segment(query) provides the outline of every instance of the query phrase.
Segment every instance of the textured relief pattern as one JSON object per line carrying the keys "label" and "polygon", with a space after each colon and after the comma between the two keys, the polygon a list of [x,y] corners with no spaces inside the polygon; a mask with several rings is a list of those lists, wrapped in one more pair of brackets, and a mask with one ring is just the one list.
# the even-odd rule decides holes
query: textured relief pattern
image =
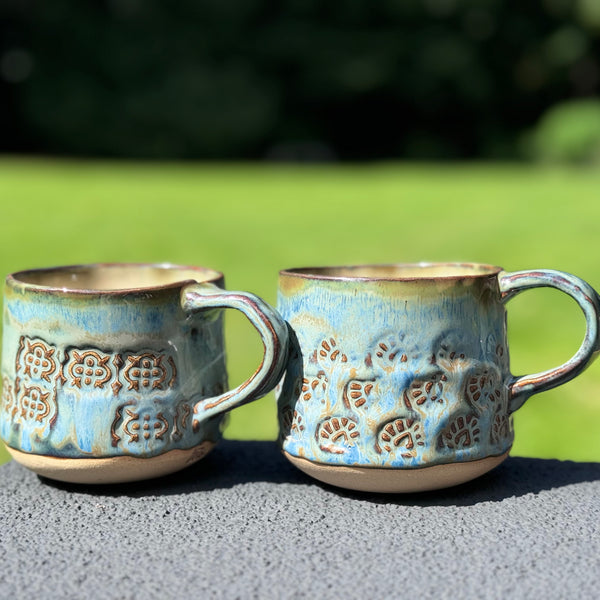
{"label": "textured relief pattern", "polygon": [[323,340],[319,348],[315,353],[317,360],[326,365],[327,366],[338,361],[342,363],[347,363],[347,355],[342,352],[337,346],[337,344],[334,338],[329,338],[329,340]]}
{"label": "textured relief pattern", "polygon": [[135,355],[130,355],[126,357],[126,366],[124,372],[124,377],[128,384],[128,390],[155,389],[161,390],[167,387],[173,387],[177,373],[175,365],[172,357],[165,357],[165,355],[146,352]]}
{"label": "textured relief pattern", "polygon": [[326,463],[341,464],[335,456],[369,457],[367,465],[416,467],[427,464],[477,458],[478,449],[491,445],[485,452],[500,454],[510,447],[513,437],[512,421],[508,413],[508,394],[499,369],[506,361],[503,347],[492,334],[484,341],[470,339],[457,329],[436,337],[428,348],[402,334],[383,334],[357,356],[348,351],[345,341],[332,336],[322,337],[306,353],[298,385],[283,384],[280,423],[285,448],[302,448],[302,455]]}
{"label": "textured relief pattern", "polygon": [[56,375],[58,371],[59,358],[57,348],[38,338],[29,338],[24,336],[20,338],[15,361],[15,368],[16,376],[13,382],[7,377],[3,378],[3,394],[5,411],[9,413],[13,423],[21,425],[25,431],[34,432],[41,440],[48,436],[49,431],[57,416],[56,391]]}
{"label": "textured relief pattern", "polygon": [[347,448],[353,446],[355,439],[359,437],[360,433],[355,422],[346,417],[339,417],[335,416],[327,419],[318,426],[316,435],[322,450],[329,453],[342,454],[346,452]]}
{"label": "textured relief pattern", "polygon": [[151,351],[108,353],[96,348],[68,348],[63,354],[53,345],[41,339],[21,336],[15,358],[15,379],[3,375],[2,411],[9,416],[12,423],[20,425],[41,439],[48,436],[58,416],[57,394],[64,390],[72,395],[73,400],[78,403],[85,402],[96,393],[107,393],[112,397],[127,396],[117,409],[112,422],[111,435],[114,446],[120,442],[131,444],[147,441],[165,442],[169,434],[175,440],[181,439],[188,427],[192,410],[189,405],[182,403],[166,410],[143,409],[138,407],[139,402],[156,397],[165,390],[175,387],[177,379],[177,369],[173,357],[167,353]]}
{"label": "textured relief pattern", "polygon": [[70,384],[78,388],[104,388],[105,384],[114,376],[109,363],[111,355],[105,354],[95,350],[90,350],[79,352],[73,349],[68,355],[66,370]]}
{"label": "textured relief pattern", "polygon": [[3,379],[3,384],[2,397],[1,410],[10,415],[13,416],[17,409],[16,406],[17,406],[16,399],[13,392],[13,386],[10,379],[6,375]]}
{"label": "textured relief pattern", "polygon": [[443,374],[435,374],[426,380],[417,379],[411,383],[409,389],[405,392],[408,398],[409,407],[413,402],[418,406],[428,403],[444,403],[443,393],[445,381],[447,383],[447,376]]}
{"label": "textured relief pattern", "polygon": [[460,416],[453,420],[442,434],[440,440],[440,445],[444,446],[449,449],[456,449],[469,448],[480,441],[480,430],[477,417],[472,414],[464,416]]}
{"label": "textured relief pattern", "polygon": [[141,407],[138,400],[131,400],[117,407],[111,429],[112,446],[121,444],[126,450],[139,445],[150,446],[156,449],[167,445],[170,439],[178,440],[183,436],[183,432],[189,429],[191,420],[192,410],[190,405],[183,403],[172,409],[169,403],[162,403],[159,399],[153,404],[144,403]]}
{"label": "textured relief pattern", "polygon": [[32,340],[25,337],[21,338],[16,360],[16,373],[34,380],[43,380],[48,383],[51,383],[51,377],[57,371],[56,352],[56,348],[52,347],[41,340]]}
{"label": "textured relief pattern", "polygon": [[417,456],[418,447],[424,447],[424,442],[420,423],[412,419],[404,418],[398,418],[384,425],[377,437],[376,449],[378,453],[398,453],[405,458],[413,457]]}
{"label": "textured relief pattern", "polygon": [[302,400],[308,401],[313,398],[322,399],[327,389],[328,379],[324,371],[320,370],[314,377],[302,379]]}
{"label": "textured relief pattern", "polygon": [[356,408],[362,408],[360,407],[368,408],[367,404],[371,396],[374,387],[375,381],[371,380],[362,381],[358,380],[352,380],[344,387],[344,403],[348,409],[352,406]]}

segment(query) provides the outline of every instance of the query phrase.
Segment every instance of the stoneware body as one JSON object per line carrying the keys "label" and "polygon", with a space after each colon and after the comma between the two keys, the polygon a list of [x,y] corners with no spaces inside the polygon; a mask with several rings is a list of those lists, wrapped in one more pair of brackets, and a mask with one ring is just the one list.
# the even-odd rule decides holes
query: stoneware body
{"label": "stoneware body", "polygon": [[[286,328],[274,312],[251,294],[223,291],[223,275],[211,269],[145,265],[95,265],[25,272],[9,276],[5,292],[2,368],[3,391],[0,412],[0,435],[15,458],[40,473],[60,480],[88,482],[115,482],[158,476],[181,468],[201,458],[218,440],[224,411],[265,394],[278,380],[286,352]],[[228,393],[221,308],[230,306],[244,311],[260,332],[265,346],[265,359],[253,377],[237,389]]]}
{"label": "stoneware body", "polygon": [[[464,482],[498,465],[507,455],[514,437],[511,414],[531,394],[563,382],[580,372],[595,355],[597,347],[598,299],[591,287],[572,276],[551,271],[507,274],[492,266],[450,264],[323,268],[283,271],[280,275],[278,309],[293,333],[287,373],[278,397],[282,449],[290,460],[306,472],[328,483],[362,490],[395,492],[433,489]],[[515,378],[510,374],[506,327],[505,301],[518,290],[540,285],[555,286],[575,297],[584,310],[588,324],[586,339],[577,355],[567,365],[531,377]]]}

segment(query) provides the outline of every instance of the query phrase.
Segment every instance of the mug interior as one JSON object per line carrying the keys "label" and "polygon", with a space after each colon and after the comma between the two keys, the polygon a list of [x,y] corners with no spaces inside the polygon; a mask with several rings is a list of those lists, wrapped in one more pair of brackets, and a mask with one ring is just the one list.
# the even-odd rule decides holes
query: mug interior
{"label": "mug interior", "polygon": [[364,265],[312,267],[304,268],[297,268],[281,271],[281,275],[294,276],[311,279],[344,280],[350,279],[403,281],[435,279],[458,279],[497,275],[503,269],[491,265],[471,263],[415,263],[413,264]]}
{"label": "mug interior", "polygon": [[166,264],[98,264],[94,265],[81,265],[23,271],[9,276],[13,281],[46,289],[55,289],[63,291],[83,291],[87,292],[104,291],[121,291],[168,287],[188,281],[203,282],[217,282],[223,278],[221,273],[210,268],[181,266]]}

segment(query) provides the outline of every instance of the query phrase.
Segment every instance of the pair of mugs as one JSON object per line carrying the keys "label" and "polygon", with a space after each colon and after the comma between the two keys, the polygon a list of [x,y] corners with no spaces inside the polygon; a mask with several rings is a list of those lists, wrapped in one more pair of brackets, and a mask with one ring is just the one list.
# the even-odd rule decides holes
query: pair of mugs
{"label": "pair of mugs", "polygon": [[[436,489],[465,482],[493,468],[506,458],[513,442],[512,414],[530,395],[560,385],[580,373],[597,356],[600,303],[597,294],[585,281],[558,271],[503,272],[500,268],[477,264],[428,264],[327,267],[281,271],[277,311],[252,294],[225,290],[223,274],[208,268],[167,265],[107,264],[32,270],[8,275],[5,288],[0,435],[14,459],[39,474],[58,480],[83,483],[114,483],[160,476],[182,469],[205,456],[218,440],[224,412],[260,397],[277,386],[281,446],[286,457],[301,470],[322,481],[351,489],[386,492],[406,492]],[[505,302],[524,289],[551,286],[571,295],[584,311],[587,327],[584,341],[573,358],[560,367],[530,376],[514,377],[509,371]],[[227,389],[222,316],[224,307],[240,310],[258,331],[264,346],[264,358],[254,374],[236,389]]]}

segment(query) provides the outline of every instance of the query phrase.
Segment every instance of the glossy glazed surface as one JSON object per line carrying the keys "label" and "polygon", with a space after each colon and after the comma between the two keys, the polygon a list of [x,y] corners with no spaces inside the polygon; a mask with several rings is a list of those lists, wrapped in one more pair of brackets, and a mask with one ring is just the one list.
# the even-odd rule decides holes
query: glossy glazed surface
{"label": "glossy glazed surface", "polygon": [[[227,387],[221,315],[201,313],[191,316],[181,308],[180,295],[185,283],[173,286],[174,280],[189,281],[191,270],[166,269],[155,278],[145,277],[134,267],[108,267],[87,270],[82,277],[85,288],[78,281],[66,289],[72,269],[43,271],[9,279],[5,295],[2,363],[3,395],[0,434],[7,445],[23,452],[64,458],[132,456],[152,458],[169,450],[190,448],[205,440],[217,441],[220,417],[200,421],[193,416],[194,401],[223,392]],[[139,290],[121,291],[141,283],[149,287]],[[166,276],[170,279],[168,288],[157,286]],[[105,289],[119,289],[118,294],[107,293]],[[202,280],[206,273],[199,271],[196,278]],[[216,274],[218,283],[223,286],[223,278]]]}
{"label": "glossy glazed surface", "polygon": [[[599,302],[596,292],[577,277],[554,271],[503,273],[497,266],[464,264],[419,264],[411,265],[378,265],[292,269],[280,273],[278,308],[293,332],[287,375],[280,388],[278,400],[282,448],[300,464],[318,463],[320,474],[325,466],[376,469],[419,469],[505,456],[512,444],[514,435],[511,414],[532,394],[560,384],[579,374],[597,355]],[[564,365],[539,374],[517,378],[510,374],[507,340],[505,302],[520,291],[536,286],[555,287],[573,296],[586,314],[587,334],[578,353]]]}
{"label": "glossy glazed surface", "polygon": [[[251,293],[223,291],[223,275],[210,269],[164,265],[92,265],[23,272],[8,277],[5,293],[2,374],[3,391],[0,407],[0,435],[18,461],[43,474],[71,481],[119,481],[145,478],[180,468],[203,455],[196,449],[212,447],[218,439],[224,411],[266,394],[279,381],[287,354],[287,328],[272,308]],[[221,309],[234,308],[243,312],[261,335],[265,356],[253,376],[236,388],[228,391]],[[129,458],[146,459],[143,467]]]}
{"label": "glossy glazed surface", "polygon": [[508,405],[508,371],[506,333],[496,271],[479,268],[464,278],[464,268],[431,268],[363,269],[356,278],[347,278],[350,269],[329,270],[324,278],[315,277],[312,269],[306,279],[282,273],[278,308],[297,336],[289,369],[279,399],[283,449],[291,455],[326,464],[397,468],[415,468],[459,461],[470,461],[505,453],[512,444],[513,432]]}

